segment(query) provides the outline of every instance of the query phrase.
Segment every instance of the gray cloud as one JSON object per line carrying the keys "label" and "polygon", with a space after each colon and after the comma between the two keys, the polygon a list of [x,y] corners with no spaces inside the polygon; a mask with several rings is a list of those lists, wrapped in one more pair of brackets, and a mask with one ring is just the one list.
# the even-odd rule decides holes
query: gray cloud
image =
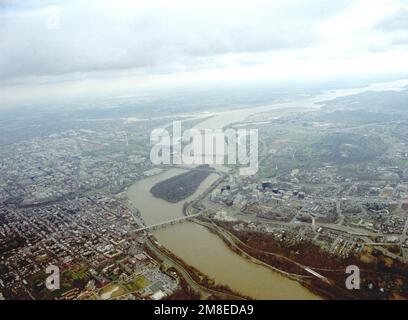
{"label": "gray cloud", "polygon": [[400,8],[400,9],[394,12],[385,18],[381,20],[377,23],[376,28],[383,31],[389,31],[387,32],[398,31],[403,30],[408,31],[408,10],[404,8]]}
{"label": "gray cloud", "polygon": [[393,12],[389,15],[383,19],[379,21],[376,25],[376,29],[386,34],[387,34],[387,44],[386,48],[389,48],[393,46],[403,46],[408,44],[408,10],[405,8],[401,8]]}
{"label": "gray cloud", "polygon": [[[145,70],[194,68],[213,63],[213,57],[226,54],[264,52],[278,50],[306,48],[318,44],[321,40],[316,30],[317,22],[328,18],[347,6],[351,1],[335,1],[317,0],[311,5],[309,1],[299,0],[276,2],[260,0],[242,3],[238,1],[220,1],[189,5],[184,2],[147,1],[142,5],[135,5],[139,1],[127,2],[102,0],[98,1],[64,1],[50,2],[43,0],[31,2],[3,0],[0,4],[0,77],[4,80],[20,77],[49,75],[100,70],[138,68]],[[46,28],[52,12],[48,5],[57,5],[60,12],[58,29]],[[131,4],[127,7],[120,4]]]}

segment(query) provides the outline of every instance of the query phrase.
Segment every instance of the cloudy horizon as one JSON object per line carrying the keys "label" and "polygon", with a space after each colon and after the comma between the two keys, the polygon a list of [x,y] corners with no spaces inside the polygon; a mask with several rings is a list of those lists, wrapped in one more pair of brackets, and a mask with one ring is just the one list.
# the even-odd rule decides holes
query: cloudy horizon
{"label": "cloudy horizon", "polygon": [[[139,89],[189,83],[207,83],[216,81],[269,80],[315,79],[345,76],[380,75],[408,72],[408,1],[378,0],[327,0],[255,1],[207,1],[193,4],[186,0],[96,1],[0,0],[0,93],[10,105],[34,97],[40,98],[49,95],[50,89],[55,95],[78,94],[85,91],[94,92],[108,86],[111,92],[132,92],[135,88]],[[24,94],[15,97],[23,88]]]}

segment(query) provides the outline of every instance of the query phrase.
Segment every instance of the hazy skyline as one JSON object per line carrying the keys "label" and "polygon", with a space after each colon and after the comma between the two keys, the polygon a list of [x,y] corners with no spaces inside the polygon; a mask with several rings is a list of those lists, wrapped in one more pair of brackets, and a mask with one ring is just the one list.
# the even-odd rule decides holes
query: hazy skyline
{"label": "hazy skyline", "polygon": [[139,92],[145,89],[189,83],[205,84],[216,81],[275,80],[307,79],[371,75],[379,75],[408,72],[408,1],[377,0],[293,1],[207,1],[200,3],[180,0],[118,1],[107,0],[97,1],[24,1],[0,0],[0,91],[6,105],[33,98],[39,99],[55,95],[72,95],[96,92],[102,88],[112,93]]}

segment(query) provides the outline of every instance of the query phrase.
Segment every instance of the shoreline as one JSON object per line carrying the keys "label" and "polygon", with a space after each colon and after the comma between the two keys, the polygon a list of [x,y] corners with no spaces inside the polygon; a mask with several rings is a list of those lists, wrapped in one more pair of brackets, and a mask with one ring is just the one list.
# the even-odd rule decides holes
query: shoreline
{"label": "shoreline", "polygon": [[[160,229],[152,233],[159,243],[186,264],[198,270],[217,283],[228,285],[234,291],[243,292],[244,296],[249,296],[254,299],[268,299],[272,300],[287,299],[306,300],[321,299],[321,298],[294,279],[287,277],[276,270],[271,270],[270,266],[250,260],[230,248],[220,236],[215,234],[206,228],[197,223],[192,223],[199,228],[182,227],[187,224],[185,223],[165,229]],[[179,217],[187,215],[187,208],[188,208],[201,200],[227,177],[226,173],[214,172],[219,176],[207,186],[204,190],[198,189],[199,193],[188,199],[183,203],[173,204],[157,198],[149,193],[149,197],[156,199],[153,208],[147,198],[143,197],[146,188],[160,178],[153,179],[148,183],[142,183],[134,189],[133,205],[137,207],[145,218],[149,213],[160,212],[160,210],[174,211],[174,208],[180,208],[177,214]],[[207,266],[201,267],[202,263],[200,261],[204,262],[202,254],[206,256],[204,252],[210,250],[214,245],[218,255],[224,250],[230,251],[223,253],[223,259],[214,261],[214,268],[220,268],[215,265],[219,263],[224,265],[239,268],[233,271],[237,273],[237,277],[231,278],[232,273],[224,276],[225,269],[221,268],[215,275],[212,270],[209,274]],[[194,242],[198,242],[199,246],[194,249],[190,249],[186,252],[186,245],[182,239],[186,237],[185,231],[196,239],[188,238]],[[260,294],[253,295],[249,292],[255,293],[253,287],[256,283],[265,289],[258,289]],[[202,252],[201,257],[197,260],[190,260],[196,254],[193,252]],[[170,228],[177,228],[181,231],[175,233]],[[173,250],[181,244],[183,244],[181,250]],[[205,243],[207,247],[203,250],[198,249]],[[162,209],[161,205],[169,206],[169,209]],[[141,205],[138,201],[143,201],[144,198],[145,203]],[[252,277],[247,276],[252,274],[255,278],[250,280]],[[193,244],[188,242],[187,247]],[[172,174],[167,173],[166,178]],[[140,210],[140,205],[142,206],[144,210]],[[208,260],[204,263],[208,266]],[[185,252],[189,256],[184,256]],[[232,261],[236,261],[232,266]],[[217,238],[210,241],[213,237]],[[249,288],[249,282],[252,283]],[[149,223],[153,220],[150,218]],[[161,209],[153,209],[157,207]],[[216,240],[216,244],[212,244]],[[228,258],[230,255],[232,259]]]}

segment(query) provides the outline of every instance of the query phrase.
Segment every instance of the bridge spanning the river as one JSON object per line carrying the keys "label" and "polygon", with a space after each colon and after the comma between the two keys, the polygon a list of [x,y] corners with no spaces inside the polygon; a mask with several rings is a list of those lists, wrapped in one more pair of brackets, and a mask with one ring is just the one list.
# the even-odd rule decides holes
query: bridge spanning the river
{"label": "bridge spanning the river", "polygon": [[136,232],[139,232],[147,230],[152,230],[165,227],[169,225],[175,225],[173,224],[184,222],[190,220],[199,216],[203,213],[201,211],[200,213],[189,215],[177,218],[155,224],[148,226],[143,227],[136,230]]}

